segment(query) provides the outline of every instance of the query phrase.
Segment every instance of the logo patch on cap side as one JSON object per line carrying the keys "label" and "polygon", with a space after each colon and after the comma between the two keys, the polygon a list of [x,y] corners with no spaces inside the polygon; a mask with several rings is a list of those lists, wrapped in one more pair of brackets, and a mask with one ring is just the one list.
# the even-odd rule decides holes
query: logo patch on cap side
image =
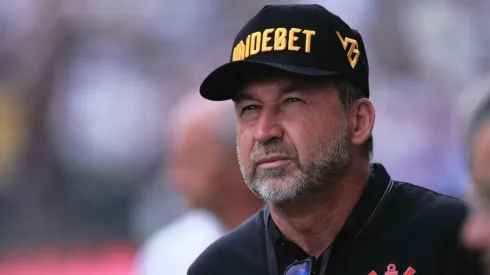
{"label": "logo patch on cap side", "polygon": [[357,40],[347,37],[346,36],[344,40],[341,35],[337,30],[336,33],[341,42],[342,46],[343,46],[344,50],[347,50],[347,47],[350,43],[349,51],[348,49],[347,56],[348,60],[350,64],[353,69],[356,67],[360,54],[360,53]]}

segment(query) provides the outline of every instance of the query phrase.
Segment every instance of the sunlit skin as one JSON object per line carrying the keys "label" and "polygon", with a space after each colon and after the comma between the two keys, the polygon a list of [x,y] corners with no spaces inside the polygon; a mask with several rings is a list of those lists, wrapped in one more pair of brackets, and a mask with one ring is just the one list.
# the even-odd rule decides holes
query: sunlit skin
{"label": "sunlit skin", "polygon": [[480,127],[473,141],[471,167],[472,179],[474,183],[473,201],[475,205],[476,210],[468,220],[464,232],[464,240],[469,246],[480,250],[485,253],[485,260],[487,267],[487,273],[490,274],[490,121],[488,121]]}
{"label": "sunlit skin", "polygon": [[337,87],[333,82],[311,83],[287,76],[261,79],[249,82],[234,100],[237,118],[237,149],[242,170],[247,185],[258,187],[255,193],[269,199],[272,219],[284,234],[311,255],[320,255],[340,228],[360,196],[369,176],[368,169],[368,162],[361,147],[371,134],[374,122],[374,108],[368,99],[359,99],[345,111],[340,101]]}

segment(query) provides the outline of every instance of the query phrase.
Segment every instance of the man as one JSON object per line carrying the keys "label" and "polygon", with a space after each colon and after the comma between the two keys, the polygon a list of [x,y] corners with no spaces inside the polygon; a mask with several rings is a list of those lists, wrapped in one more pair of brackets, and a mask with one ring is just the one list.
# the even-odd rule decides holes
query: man
{"label": "man", "polygon": [[243,182],[236,157],[233,109],[231,105],[203,100],[196,92],[185,96],[170,116],[170,134],[172,142],[172,154],[169,158],[167,168],[170,177],[187,200],[193,210],[185,214],[156,234],[145,244],[139,256],[137,274],[145,275],[176,274],[185,274],[190,265],[201,252],[210,244],[229,230],[233,229],[264,206],[264,202],[252,194]]}
{"label": "man", "polygon": [[469,207],[461,201],[410,184],[394,181],[380,164],[370,165],[373,142],[371,136],[375,118],[374,107],[369,100],[368,67],[366,53],[361,36],[338,17],[319,5],[266,6],[246,24],[235,39],[230,62],[212,72],[201,85],[200,92],[203,97],[216,101],[232,99],[235,105],[237,122],[237,150],[242,174],[249,189],[268,202],[267,206],[242,225],[207,248],[190,267],[188,275],[214,274],[256,275],[303,274],[388,274],[479,274],[476,257],[459,246],[460,229]]}
{"label": "man", "polygon": [[464,232],[464,238],[468,246],[475,248],[484,252],[485,256],[484,260],[487,266],[487,271],[490,275],[490,97],[487,96],[487,99],[482,102],[475,113],[470,123],[467,139],[468,145],[468,160],[470,168],[472,181],[474,183],[472,193],[472,200],[476,206],[478,211],[475,211],[468,220]]}

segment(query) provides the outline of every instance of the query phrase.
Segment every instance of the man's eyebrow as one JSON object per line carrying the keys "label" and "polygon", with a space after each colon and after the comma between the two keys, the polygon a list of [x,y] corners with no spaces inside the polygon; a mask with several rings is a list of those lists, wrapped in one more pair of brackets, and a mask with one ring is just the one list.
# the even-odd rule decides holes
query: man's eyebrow
{"label": "man's eyebrow", "polygon": [[[286,81],[280,84],[279,89],[279,95],[284,95],[295,92],[308,92],[325,84],[324,82],[316,81],[309,81],[293,80],[289,80],[291,81]],[[254,96],[242,89],[242,90],[238,91],[232,99],[235,103],[239,103],[240,101],[247,100],[258,100]]]}
{"label": "man's eyebrow", "polygon": [[300,83],[291,81],[284,83],[280,86],[279,90],[279,94],[282,95],[283,95],[294,92],[294,91],[298,91],[302,90],[306,87]]}
{"label": "man's eyebrow", "polygon": [[280,96],[281,95],[283,95],[294,92],[307,92],[320,86],[322,84],[318,83],[315,83],[303,81],[293,80],[282,84],[279,89]]}
{"label": "man's eyebrow", "polygon": [[255,100],[255,98],[251,95],[250,94],[243,91],[243,90],[238,92],[237,92],[233,98],[232,99],[235,103],[239,103],[240,101],[247,100]]}

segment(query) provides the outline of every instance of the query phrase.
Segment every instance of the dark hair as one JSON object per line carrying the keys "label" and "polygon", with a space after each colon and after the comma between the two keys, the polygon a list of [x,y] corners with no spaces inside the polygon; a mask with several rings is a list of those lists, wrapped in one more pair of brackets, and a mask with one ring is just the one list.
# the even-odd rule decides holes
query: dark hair
{"label": "dark hair", "polygon": [[476,136],[479,132],[484,124],[490,121],[490,96],[487,96],[485,100],[478,106],[471,119],[469,123],[468,132],[467,130],[466,136],[467,154],[468,162],[471,163],[472,155],[472,151],[474,140]]}
{"label": "dark hair", "polygon": [[[339,99],[344,109],[347,109],[357,100],[365,97],[362,92],[360,88],[347,81],[341,80],[338,84]],[[373,137],[372,134],[364,144],[365,156],[371,161],[373,153]]]}

